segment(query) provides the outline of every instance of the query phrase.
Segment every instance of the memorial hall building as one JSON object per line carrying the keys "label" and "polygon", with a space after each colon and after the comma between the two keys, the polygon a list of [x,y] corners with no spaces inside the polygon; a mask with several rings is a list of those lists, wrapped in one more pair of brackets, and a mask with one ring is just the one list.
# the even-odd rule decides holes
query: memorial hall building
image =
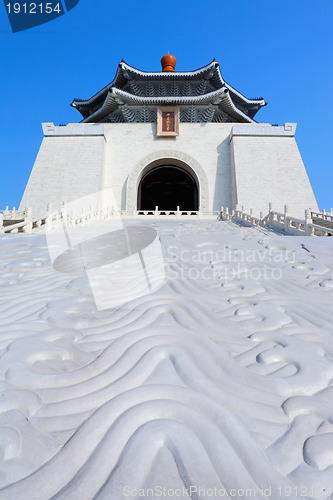
{"label": "memorial hall building", "polygon": [[317,210],[317,205],[295,138],[296,123],[274,126],[256,121],[257,114],[266,103],[263,98],[250,99],[239,92],[223,79],[218,62],[214,60],[208,65],[196,70],[184,72],[176,71],[176,58],[168,54],[162,58],[162,72],[144,72],[120,61],[113,81],[87,100],[74,99],[71,105],[81,113],[82,121],[64,126],[56,126],[52,123],[43,123],[44,137],[19,209],[31,207],[35,216],[43,216],[49,203],[54,207],[105,189],[112,189],[118,210],[135,216],[139,211],[170,210],[192,211],[206,214],[218,211],[222,205],[231,211],[241,206],[259,216],[259,212],[267,213],[270,202],[276,211],[283,211],[284,205],[288,205],[290,215],[303,218],[305,209]]}

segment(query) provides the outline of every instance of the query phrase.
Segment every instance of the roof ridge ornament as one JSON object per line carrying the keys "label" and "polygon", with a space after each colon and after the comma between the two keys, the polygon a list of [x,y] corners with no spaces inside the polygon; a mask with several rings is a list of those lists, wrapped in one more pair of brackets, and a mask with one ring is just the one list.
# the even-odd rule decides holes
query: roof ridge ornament
{"label": "roof ridge ornament", "polygon": [[176,58],[172,55],[170,54],[166,54],[168,55],[164,55],[161,60],[162,70],[164,72],[175,72],[175,67],[177,62]]}

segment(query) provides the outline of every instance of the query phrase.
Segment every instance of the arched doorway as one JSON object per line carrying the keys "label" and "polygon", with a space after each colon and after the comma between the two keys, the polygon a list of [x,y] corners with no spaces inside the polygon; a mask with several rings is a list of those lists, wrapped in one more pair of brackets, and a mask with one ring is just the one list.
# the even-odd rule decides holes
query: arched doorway
{"label": "arched doorway", "polygon": [[182,211],[198,211],[198,188],[196,180],[189,172],[178,166],[172,165],[159,165],[144,174],[138,188],[138,202],[137,204],[138,210],[154,210],[157,205],[160,210],[177,210],[178,205]]}

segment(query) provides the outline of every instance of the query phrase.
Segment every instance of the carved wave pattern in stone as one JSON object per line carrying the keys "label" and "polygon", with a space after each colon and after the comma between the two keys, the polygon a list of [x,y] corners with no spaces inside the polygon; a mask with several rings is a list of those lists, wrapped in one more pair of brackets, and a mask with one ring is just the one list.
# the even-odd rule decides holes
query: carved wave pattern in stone
{"label": "carved wave pattern in stone", "polygon": [[[231,223],[211,222],[176,223],[163,221],[157,224],[165,254],[168,279],[158,292],[135,300],[116,310],[97,311],[86,278],[58,274],[49,265],[44,236],[4,235],[2,239],[1,282],[1,396],[0,437],[2,456],[0,499],[122,499],[125,488],[144,491],[162,486],[171,489],[197,487],[204,491],[226,491],[225,497],[235,497],[232,492],[251,491],[252,498],[278,498],[288,491],[291,498],[330,498],[333,487],[332,439],[333,435],[333,345],[330,307],[333,299],[333,261],[331,239],[280,237],[255,228],[239,228]],[[241,258],[253,249],[256,253],[256,259]],[[280,269],[279,279],[272,278],[271,269]],[[193,493],[191,498],[209,498],[203,494]]]}

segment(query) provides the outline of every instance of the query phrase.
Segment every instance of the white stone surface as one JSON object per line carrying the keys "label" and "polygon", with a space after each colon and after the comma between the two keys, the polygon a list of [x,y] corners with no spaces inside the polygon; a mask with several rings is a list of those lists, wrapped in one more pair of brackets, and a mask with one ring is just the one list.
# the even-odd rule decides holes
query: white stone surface
{"label": "white stone surface", "polygon": [[295,124],[288,124],[284,127],[270,127],[259,125],[245,124],[234,126],[231,135],[231,144],[235,184],[235,197],[234,202],[240,206],[244,206],[245,210],[253,209],[254,215],[258,216],[261,210],[266,215],[268,208],[268,203],[271,202],[274,210],[284,212],[284,205],[288,205],[289,213],[295,217],[304,218],[305,209],[319,210],[300,154],[293,134],[295,130]]}
{"label": "white stone surface", "polygon": [[[44,138],[20,205],[22,210],[30,206],[33,210],[33,217],[45,216],[47,204],[51,203],[55,209],[60,207],[62,202],[69,202],[99,190],[100,186],[104,149],[104,136],[81,135],[83,136],[48,136]],[[56,127],[61,129],[66,127]]]}
{"label": "white stone surface", "polygon": [[[59,272],[50,265],[45,235],[1,235],[0,282],[0,381],[1,395],[0,418],[0,498],[4,500],[120,500],[124,498],[160,498],[157,488],[172,489],[176,492],[163,498],[229,498],[330,500],[333,492],[333,386],[333,332],[331,311],[333,296],[333,238],[290,237],[277,235],[264,229],[240,227],[230,222],[206,221],[173,221],[169,219],[148,224],[158,231],[165,258],[166,279],[162,287],[153,293],[136,298],[119,307],[98,311],[86,276]],[[134,291],[146,279],[129,273],[128,284]],[[99,285],[104,296],[115,291],[107,276]],[[113,221],[102,223],[101,229],[108,235]],[[96,230],[95,223],[91,227],[92,237]],[[198,488],[207,491],[199,496]],[[191,488],[191,495],[182,492]]]}
{"label": "white stone surface", "polygon": [[136,208],[137,188],[143,173],[157,162],[163,163],[163,155],[166,163],[187,166],[198,180],[200,205],[202,210],[215,211],[224,206],[233,209],[237,203],[253,209],[257,216],[260,211],[267,212],[268,203],[272,201],[277,210],[288,204],[292,215],[302,216],[306,208],[317,209],[317,205],[294,139],[295,124],[287,124],[283,127],[273,127],[267,124],[197,123],[180,123],[180,136],[173,138],[156,137],[156,124],[71,124],[61,128],[49,123],[42,125],[45,136],[19,209],[31,206],[35,216],[42,216],[49,202],[55,207],[103,188],[113,188],[118,208],[132,210]]}

